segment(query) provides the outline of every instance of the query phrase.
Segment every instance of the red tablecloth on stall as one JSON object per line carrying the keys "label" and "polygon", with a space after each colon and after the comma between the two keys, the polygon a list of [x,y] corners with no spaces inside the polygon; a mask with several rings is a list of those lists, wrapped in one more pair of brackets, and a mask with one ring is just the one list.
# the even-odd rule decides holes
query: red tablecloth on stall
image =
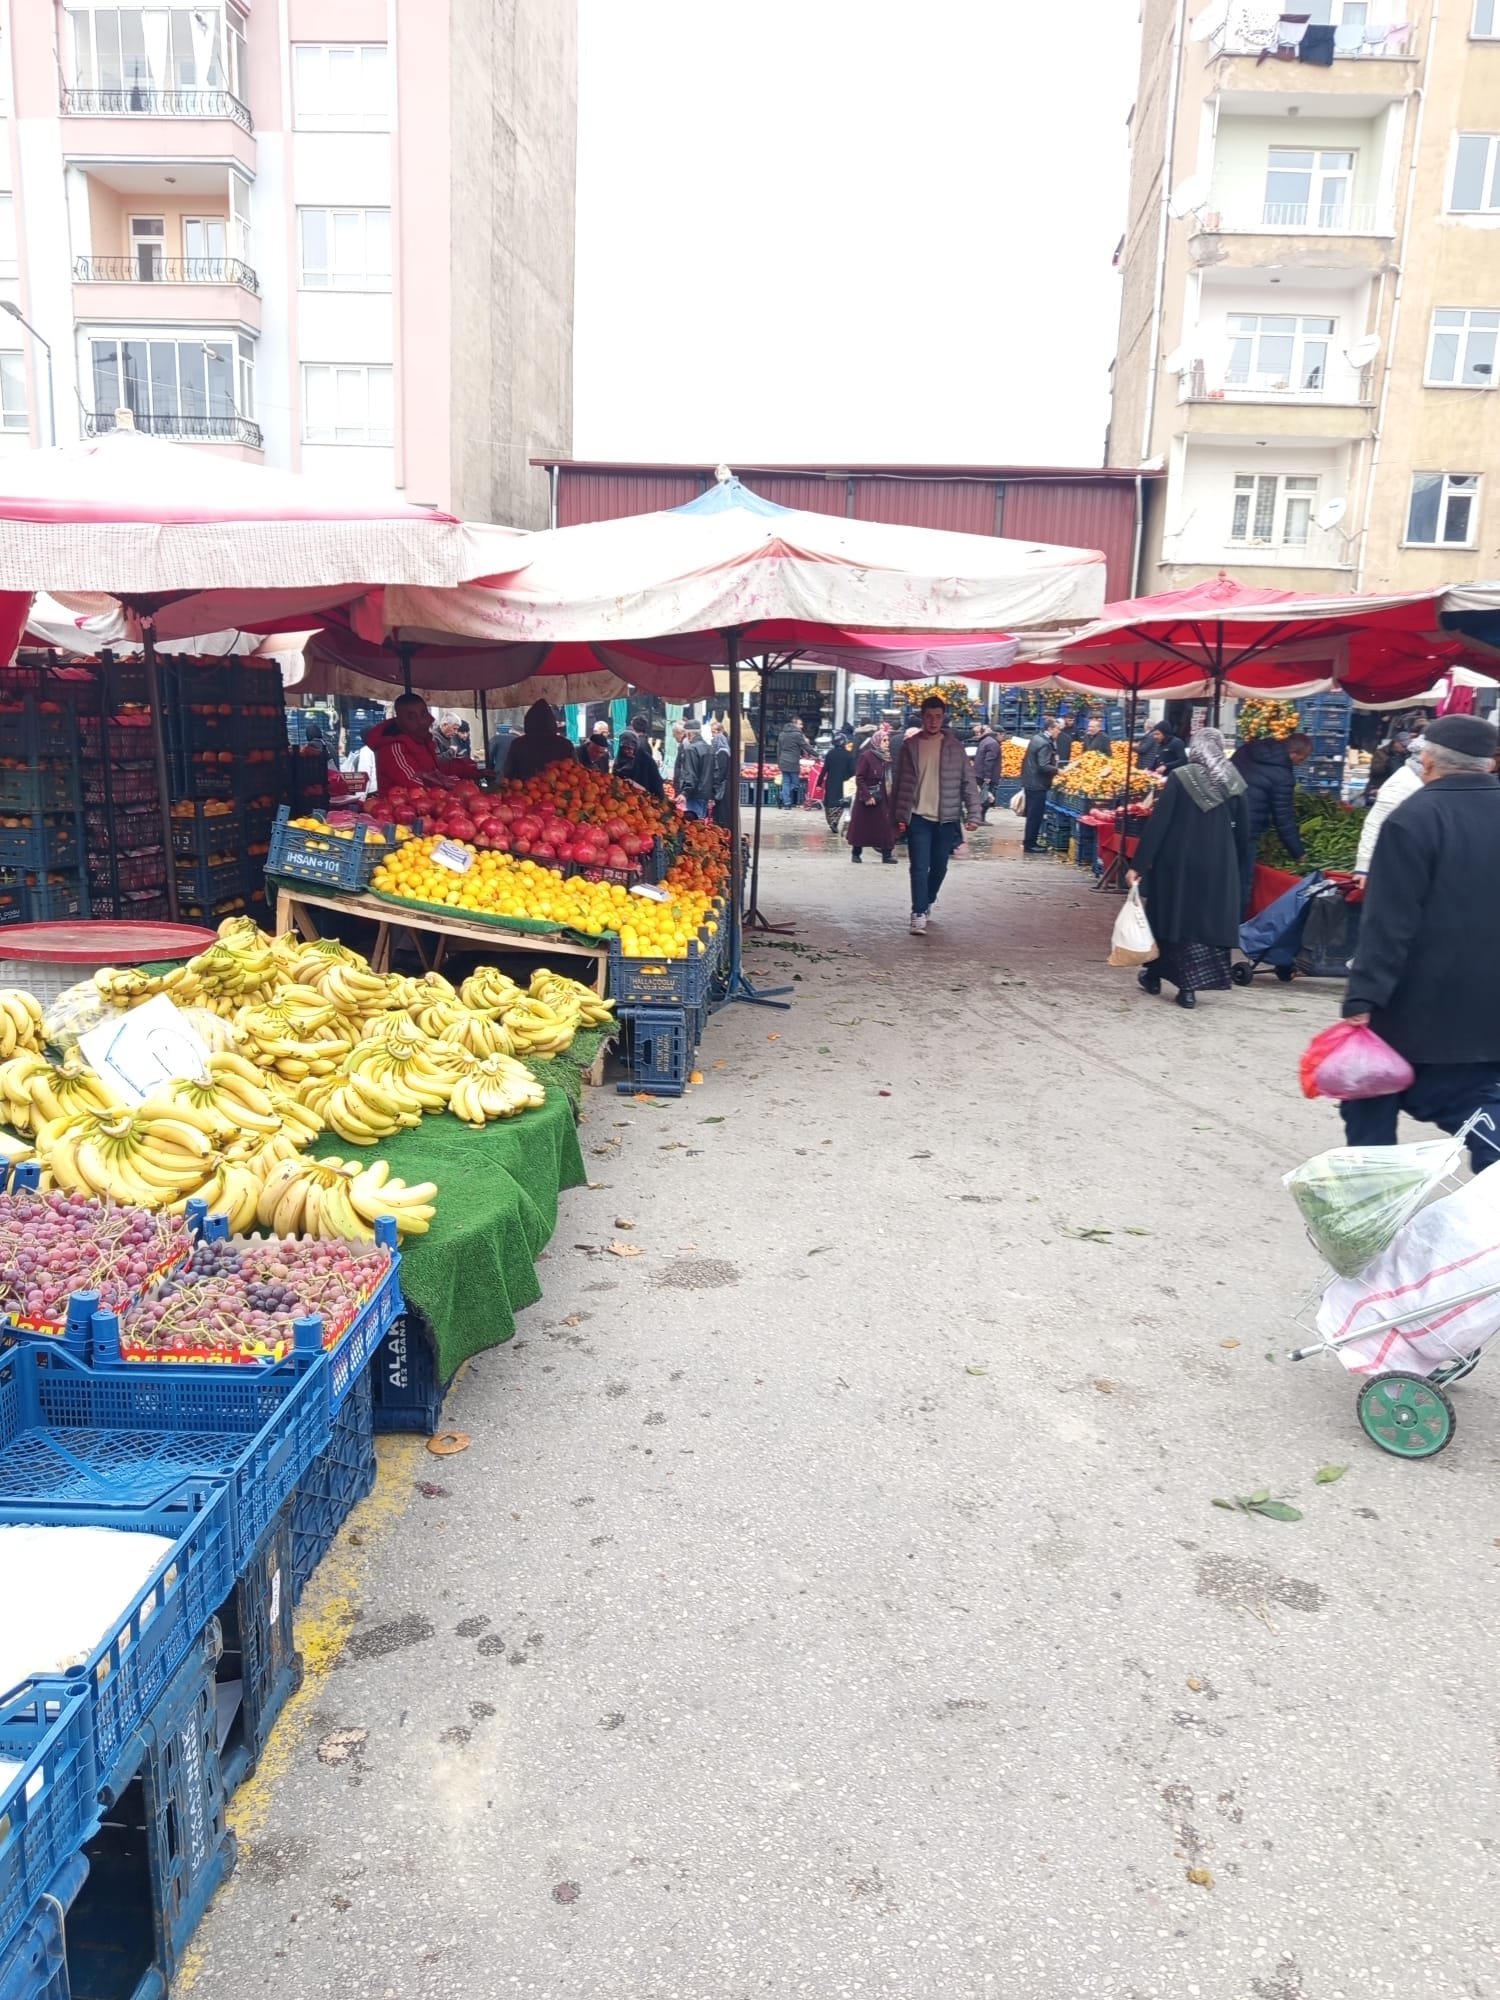
{"label": "red tablecloth on stall", "polygon": [[[1113,810],[1099,809],[1087,816],[1087,822],[1097,828],[1098,858],[1102,868],[1107,869],[1118,855],[1120,844],[1119,815]],[[1133,856],[1138,845],[1140,825],[1150,814],[1133,808],[1127,817],[1137,830],[1126,834],[1125,849],[1127,859]]]}

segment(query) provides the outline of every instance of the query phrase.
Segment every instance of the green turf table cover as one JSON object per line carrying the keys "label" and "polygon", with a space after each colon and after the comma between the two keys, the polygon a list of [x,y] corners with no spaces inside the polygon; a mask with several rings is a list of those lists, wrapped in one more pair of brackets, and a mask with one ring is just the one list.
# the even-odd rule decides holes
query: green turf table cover
{"label": "green turf table cover", "polygon": [[424,1117],[420,1125],[374,1147],[351,1149],[327,1136],[316,1152],[354,1159],[380,1156],[388,1161],[392,1175],[410,1183],[437,1182],[436,1214],[426,1235],[408,1237],[403,1245],[402,1289],[435,1329],[441,1378],[446,1382],[465,1359],[514,1335],[516,1313],[542,1296],[534,1262],[555,1231],[560,1192],[583,1184],[587,1178],[576,1128],[574,1097],[566,1086],[570,1065],[559,1065],[559,1081],[548,1085],[545,1106],[477,1130],[448,1114]]}

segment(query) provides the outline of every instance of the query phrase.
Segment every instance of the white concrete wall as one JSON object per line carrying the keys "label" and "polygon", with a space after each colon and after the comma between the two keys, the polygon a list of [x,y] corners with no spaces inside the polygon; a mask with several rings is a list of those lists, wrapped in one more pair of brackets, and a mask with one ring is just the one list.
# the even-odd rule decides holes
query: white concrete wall
{"label": "white concrete wall", "polygon": [[1304,150],[1351,151],[1356,154],[1351,206],[1378,208],[1384,184],[1385,115],[1368,120],[1308,117],[1250,118],[1226,114],[1219,120],[1208,208],[1221,214],[1226,226],[1258,226],[1264,206],[1269,151],[1274,147]]}
{"label": "white concrete wall", "polygon": [[[1326,289],[1282,283],[1278,286],[1204,287],[1197,308],[1196,324],[1185,333],[1183,344],[1191,359],[1202,361],[1206,386],[1212,391],[1223,386],[1232,337],[1228,326],[1232,316],[1251,314],[1263,317],[1323,318],[1335,321],[1335,332],[1329,337],[1327,370],[1323,392],[1302,392],[1301,401],[1350,402],[1358,400],[1360,371],[1350,366],[1344,353],[1366,330],[1369,323],[1369,287]],[[1256,391],[1228,389],[1227,395],[1258,399]],[[1192,374],[1187,369],[1182,378],[1185,393]]]}
{"label": "white concrete wall", "polygon": [[1164,512],[1162,561],[1169,563],[1222,564],[1238,570],[1260,566],[1300,568],[1342,566],[1348,562],[1341,535],[1312,526],[1307,544],[1256,546],[1230,540],[1236,474],[1317,476],[1319,483],[1313,512],[1335,498],[1348,497],[1349,447],[1261,447],[1250,441],[1223,444],[1181,440],[1170,470]]}

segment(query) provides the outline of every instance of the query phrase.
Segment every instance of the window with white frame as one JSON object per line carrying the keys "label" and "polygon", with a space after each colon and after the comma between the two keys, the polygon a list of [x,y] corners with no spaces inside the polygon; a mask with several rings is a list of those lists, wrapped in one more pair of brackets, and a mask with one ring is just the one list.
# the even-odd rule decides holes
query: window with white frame
{"label": "window with white frame", "polygon": [[1228,387],[1311,393],[1326,389],[1329,345],[1337,324],[1332,318],[1279,315],[1232,314],[1228,316],[1229,354],[1224,378]]}
{"label": "window with white frame", "polygon": [[389,446],[393,443],[393,371],[389,365],[309,364],[303,366],[303,442],[314,444]]}
{"label": "window with white frame", "polygon": [[1425,381],[1432,386],[1469,386],[1486,388],[1496,386],[1496,345],[1500,335],[1500,309],[1439,309],[1433,310]]}
{"label": "window with white frame", "polygon": [[26,432],[30,426],[27,403],[25,357],[19,350],[0,351],[0,430],[7,432]]}
{"label": "window with white frame", "polygon": [[67,10],[72,82],[78,89],[104,92],[222,90],[244,99],[246,15],[230,0],[193,6],[127,7],[73,4]]}
{"label": "window with white frame", "polygon": [[11,193],[0,194],[0,278],[15,278],[18,274],[18,251],[14,199]]}
{"label": "window with white frame", "polygon": [[1418,546],[1472,547],[1477,537],[1479,475],[1419,471],[1412,476],[1406,543]]}
{"label": "window with white frame", "polygon": [[1500,35],[1500,0],[1475,0],[1471,32],[1474,38],[1494,38]]}
{"label": "window with white frame", "polygon": [[1249,474],[1235,475],[1230,541],[1254,545],[1304,546],[1307,542],[1319,482],[1316,476]]}
{"label": "window with white frame", "polygon": [[1500,134],[1462,134],[1457,139],[1448,209],[1456,213],[1500,213]]}
{"label": "window with white frame", "polygon": [[236,420],[254,420],[254,342],[244,334],[198,334],[147,338],[95,336],[89,342],[95,417],[109,420],[120,406],[133,411],[139,428],[160,435],[194,437],[232,436]]}
{"label": "window with white frame", "polygon": [[388,130],[389,114],[387,49],[385,45],[323,44],[300,43],[293,46],[295,121],[298,130]]}
{"label": "window with white frame", "polygon": [[361,209],[303,208],[299,210],[300,284],[303,288],[354,291],[389,291],[391,287],[390,214],[389,208]]}
{"label": "window with white frame", "polygon": [[1270,147],[1269,151],[1262,222],[1268,227],[1336,230],[1347,226],[1356,157],[1354,152]]}

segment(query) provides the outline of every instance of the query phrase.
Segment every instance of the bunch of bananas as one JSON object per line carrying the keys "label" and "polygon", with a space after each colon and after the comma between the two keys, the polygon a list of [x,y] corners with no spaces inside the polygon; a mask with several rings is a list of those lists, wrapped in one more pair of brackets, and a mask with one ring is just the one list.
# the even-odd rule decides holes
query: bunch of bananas
{"label": "bunch of bananas", "polygon": [[410,1186],[389,1177],[388,1164],[380,1160],[364,1167],[335,1158],[319,1161],[300,1157],[279,1164],[266,1179],[258,1198],[256,1219],[278,1236],[307,1235],[367,1242],[374,1239],[374,1221],[387,1214],[394,1218],[399,1236],[426,1232],[435,1212],[436,1185],[428,1182]]}
{"label": "bunch of bananas", "polygon": [[44,1124],[64,1120],[78,1114],[104,1115],[126,1108],[117,1092],[94,1071],[76,1062],[69,1062],[56,1069],[49,1064],[32,1073],[29,1086],[33,1131],[39,1133]]}
{"label": "bunch of bananas", "polygon": [[571,1046],[576,1030],[576,1021],[556,1009],[535,992],[523,993],[505,1014],[505,1029],[516,1053],[546,1056],[564,1052]]}
{"label": "bunch of bananas", "polygon": [[513,1053],[514,1044],[507,1027],[495,1010],[475,1008],[457,999],[433,1001],[414,1009],[414,1017],[421,1031],[430,1038],[463,1049],[476,1056]]}
{"label": "bunch of bananas", "polygon": [[309,1077],[333,1075],[354,1041],[344,1025],[337,1022],[335,1010],[311,989],[291,985],[273,1002],[242,1009],[235,1018],[240,1045],[257,1067],[273,1072],[287,1082],[298,1083]]}
{"label": "bunch of bananas", "polygon": [[417,1032],[390,1033],[359,1043],[344,1060],[343,1074],[360,1074],[388,1086],[398,1103],[404,1096],[424,1111],[439,1112],[447,1107],[454,1083],[462,1072],[460,1059],[465,1053],[449,1045],[430,1043]]}
{"label": "bunch of bananas", "polygon": [[614,1027],[616,1023],[614,1003],[583,983],[545,968],[538,968],[530,981],[529,992],[549,1006],[560,1016],[572,1018],[576,1027]]}
{"label": "bunch of bananas", "polygon": [[202,1003],[219,1014],[232,1014],[236,1008],[271,998],[282,982],[272,942],[249,917],[227,918],[218,928],[218,941],[205,952],[188,961],[187,971],[196,978],[201,989]]}
{"label": "bunch of bananas", "polygon": [[322,1118],[325,1126],[352,1145],[368,1145],[393,1136],[397,1131],[419,1125],[423,1110],[422,1102],[391,1078],[379,1082],[357,1070],[351,1074],[340,1074],[308,1080],[303,1093],[305,1103]]}
{"label": "bunch of bananas", "polygon": [[387,980],[370,970],[367,965],[305,955],[293,962],[289,969],[293,978],[305,989],[316,991],[339,1015],[356,1020],[385,1012],[391,1003]]}
{"label": "bunch of bananas", "polygon": [[496,967],[481,966],[463,982],[459,990],[459,997],[466,1006],[474,1009],[503,1012],[520,995],[521,989],[511,978]]}
{"label": "bunch of bananas", "polygon": [[[226,1217],[232,1234],[242,1234],[255,1227],[263,1184],[263,1176],[253,1161],[225,1155],[220,1160],[209,1177],[194,1193],[207,1204],[209,1213]],[[279,1161],[268,1161],[265,1168],[268,1173]]]}
{"label": "bunch of bananas", "polygon": [[271,950],[275,962],[284,969],[290,968],[303,960],[314,960],[327,964],[341,963],[352,965],[362,965],[366,963],[360,954],[335,939],[325,938],[308,941],[290,931],[272,941]]}
{"label": "bunch of bananas", "polygon": [[456,1117],[478,1128],[493,1120],[512,1117],[545,1103],[545,1091],[522,1062],[502,1054],[471,1059],[470,1065],[453,1085],[448,1106]]}
{"label": "bunch of bananas", "polygon": [[40,1077],[50,1078],[53,1074],[52,1067],[42,1056],[28,1052],[14,1057],[0,1066],[0,1094],[5,1123],[20,1134],[29,1135],[35,1130],[36,1110],[32,1095],[33,1083]]}
{"label": "bunch of bananas", "polygon": [[196,1006],[203,997],[203,985],[189,963],[177,966],[160,975],[149,974],[138,968],[101,968],[93,974],[93,985],[109,1006],[128,1011],[163,993],[181,1008]]}
{"label": "bunch of bananas", "polygon": [[17,989],[0,989],[0,1061],[8,1060],[20,1053],[40,1053],[45,1047],[41,1006],[32,995]]}
{"label": "bunch of bananas", "polygon": [[330,1156],[315,1164],[338,1171],[348,1182],[348,1199],[356,1215],[370,1226],[386,1215],[394,1219],[399,1237],[426,1233],[435,1213],[436,1184],[431,1182],[408,1184],[390,1177],[388,1163],[380,1159],[365,1165]]}
{"label": "bunch of bananas", "polygon": [[[180,1079],[161,1085],[146,1098],[144,1107],[167,1116],[196,1115],[216,1147],[248,1134],[264,1137],[280,1134],[282,1122],[257,1081],[248,1081],[240,1069],[221,1069],[205,1078]],[[241,1065],[244,1059],[230,1056],[230,1061]],[[209,1059],[223,1064],[223,1055]]]}
{"label": "bunch of bananas", "polygon": [[195,1192],[215,1168],[216,1156],[204,1123],[184,1113],[175,1117],[143,1104],[140,1108],[77,1112],[37,1127],[37,1146],[55,1185],[65,1190],[149,1209],[173,1205]]}

